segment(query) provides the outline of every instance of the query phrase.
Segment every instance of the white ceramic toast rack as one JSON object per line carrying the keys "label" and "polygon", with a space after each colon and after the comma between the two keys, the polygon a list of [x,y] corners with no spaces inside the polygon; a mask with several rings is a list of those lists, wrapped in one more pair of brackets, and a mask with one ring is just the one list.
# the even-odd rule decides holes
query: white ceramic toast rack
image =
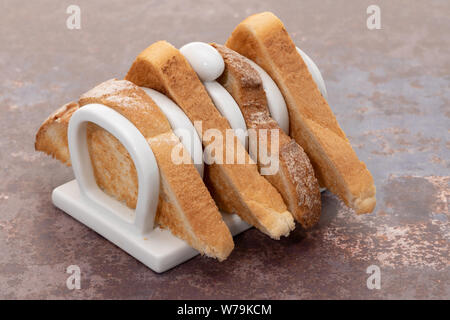
{"label": "white ceramic toast rack", "polygon": [[[140,132],[129,120],[109,107],[99,104],[89,104],[76,111],[70,119],[68,133],[69,150],[75,179],[54,189],[52,195],[53,204],[101,235],[137,259],[156,272],[163,272],[194,257],[199,253],[184,241],[172,235],[169,230],[160,228],[154,224],[159,195],[160,180],[158,167],[151,148]],[[117,138],[128,151],[135,165],[138,177],[138,197],[136,209],[132,210],[125,205],[102,191],[96,183],[87,145],[86,125],[89,121],[103,128]],[[189,132],[190,135],[179,136],[183,144],[190,152],[199,173],[203,178],[202,146],[201,142],[190,120],[176,104],[164,95],[152,89],[143,88],[166,116],[174,132]],[[236,103],[224,88],[214,80],[223,72],[223,68],[216,78],[203,82],[220,112],[227,118],[234,129],[247,129]],[[222,213],[223,219],[234,236],[252,227],[234,214]],[[272,115],[284,130],[288,132],[288,120],[287,110],[270,104],[272,99],[268,93],[269,106]],[[326,90],[322,77],[317,67],[311,59],[298,49],[325,98]],[[271,91],[266,86],[276,87],[275,94],[282,97],[272,79],[259,67],[260,74],[264,81],[266,91]],[[182,48],[190,63],[195,64]],[[246,135],[240,135],[241,142],[247,145],[246,141],[241,139]],[[234,110],[227,115],[229,109]]]}

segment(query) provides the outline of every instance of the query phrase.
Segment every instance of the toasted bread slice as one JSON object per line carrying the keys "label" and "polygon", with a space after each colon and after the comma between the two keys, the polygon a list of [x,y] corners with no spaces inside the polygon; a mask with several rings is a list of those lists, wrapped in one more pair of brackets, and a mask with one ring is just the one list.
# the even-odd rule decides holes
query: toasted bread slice
{"label": "toasted bread slice", "polygon": [[[79,106],[94,103],[104,104],[120,113],[133,123],[147,140],[152,149],[158,164],[161,179],[160,194],[155,223],[167,228],[175,235],[186,241],[203,254],[222,260],[226,259],[234,247],[232,237],[205,185],[190,159],[184,159],[183,164],[176,164],[170,159],[173,147],[181,148],[179,139],[174,134],[166,118],[147,94],[141,89],[129,81],[113,79],[100,84],[80,97]],[[138,188],[137,172],[130,155],[117,139],[105,130],[93,124],[88,124],[88,146],[96,180],[100,188],[120,201],[124,201],[131,209],[136,207]],[[68,157],[69,153],[67,139],[68,120],[73,112],[79,107],[75,104],[68,104],[47,119],[39,130],[36,139],[36,149],[51,155],[69,165]]]}
{"label": "toasted bread slice", "polygon": [[[295,226],[293,219],[277,190],[259,174],[257,166],[249,157],[243,146],[234,138],[237,152],[233,152],[235,161],[230,165],[221,160],[206,167],[206,178],[212,194],[221,209],[231,213],[237,213],[243,219],[274,239],[278,239],[282,236],[287,236]],[[128,73],[126,79],[138,85],[158,90],[171,98],[179,105],[194,124],[201,122],[201,128],[196,127],[201,137],[205,148],[212,142],[203,134],[208,130],[213,129],[222,133],[222,137],[226,137],[226,130],[230,128],[227,120],[219,113],[196,74],[182,54],[168,42],[158,41],[139,54]],[[227,158],[227,153],[231,152],[229,144],[223,143],[222,160]],[[238,153],[245,154],[245,164],[237,164],[236,158]]]}
{"label": "toasted bread slice", "polygon": [[68,143],[67,132],[69,120],[74,112],[79,109],[79,104],[76,102],[69,102],[58,109],[45,120],[40,127],[36,136],[35,145],[35,150],[41,151],[57,159],[63,163],[69,166],[71,165]]}
{"label": "toasted bread slice", "polygon": [[373,211],[376,203],[375,195],[376,191],[372,177],[364,163],[360,161],[338,123],[327,102],[321,94],[309,71],[282,23],[276,16],[269,12],[266,12],[250,16],[240,23],[226,42],[226,46],[254,61],[266,71],[278,85],[286,101],[289,111],[291,136],[300,144],[309,156],[320,184],[336,194],[358,213],[367,213]]}
{"label": "toasted bread slice", "polygon": [[[266,97],[261,78],[257,72],[248,62],[247,58],[224,46],[216,44],[212,44],[223,57],[225,64],[225,71],[218,80],[227,90],[238,104],[243,115],[248,129],[255,129],[258,135],[260,129],[277,130],[279,139],[278,161],[279,169],[272,175],[263,176],[279,191],[293,216],[305,228],[310,228],[318,222],[321,214],[321,199],[318,181],[315,177],[313,168],[304,150],[280,128],[276,121],[271,118]],[[271,140],[272,136],[268,134],[267,150],[271,150]],[[258,156],[258,166],[262,165]]]}

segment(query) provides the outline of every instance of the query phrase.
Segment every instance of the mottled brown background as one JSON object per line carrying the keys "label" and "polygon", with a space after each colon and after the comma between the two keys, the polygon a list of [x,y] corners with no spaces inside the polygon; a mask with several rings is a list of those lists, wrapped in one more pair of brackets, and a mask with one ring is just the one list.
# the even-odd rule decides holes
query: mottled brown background
{"label": "mottled brown background", "polygon": [[[1,1],[0,6],[0,169],[0,298],[132,298],[155,299],[180,298],[365,298],[450,298],[449,271],[449,191],[450,120],[449,93],[450,1],[264,1],[260,0],[208,1]],[[367,163],[375,178],[378,204],[373,215],[356,216],[328,192],[323,194],[323,214],[320,224],[308,234],[298,229],[287,239],[275,242],[253,229],[235,238],[236,248],[228,260],[222,263],[203,257],[197,257],[161,275],[156,274],[97,234],[53,207],[50,196],[53,188],[73,178],[72,170],[34,151],[34,135],[41,122],[54,109],[100,82],[113,77],[123,77],[138,52],[158,39],[165,39],[177,46],[196,40],[224,42],[235,25],[248,15],[270,9],[281,18],[297,44],[316,61],[327,83],[330,104],[360,157]],[[366,7],[373,2],[381,7],[382,29],[371,31],[366,28]],[[77,4],[81,6],[82,30],[67,30],[65,23],[68,4]],[[81,290],[70,291],[66,287],[66,267],[72,264],[80,265],[82,273]],[[366,268],[373,264],[381,266],[382,290],[368,290]]]}

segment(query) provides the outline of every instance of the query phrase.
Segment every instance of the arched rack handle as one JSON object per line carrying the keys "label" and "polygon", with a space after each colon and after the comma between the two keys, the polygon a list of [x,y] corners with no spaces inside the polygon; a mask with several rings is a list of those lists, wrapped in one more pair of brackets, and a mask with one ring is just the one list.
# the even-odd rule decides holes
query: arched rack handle
{"label": "arched rack handle", "polygon": [[[69,123],[68,134],[68,140],[72,167],[82,195],[106,210],[121,217],[125,225],[143,234],[153,229],[159,194],[160,180],[159,171],[155,157],[147,141],[135,126],[126,118],[114,110],[102,104],[90,104],[82,107],[73,114]],[[128,151],[135,165],[138,177],[138,196],[134,219],[132,217],[132,210],[116,200],[108,196],[97,186],[88,150],[86,126],[89,121],[103,128],[117,138]]]}

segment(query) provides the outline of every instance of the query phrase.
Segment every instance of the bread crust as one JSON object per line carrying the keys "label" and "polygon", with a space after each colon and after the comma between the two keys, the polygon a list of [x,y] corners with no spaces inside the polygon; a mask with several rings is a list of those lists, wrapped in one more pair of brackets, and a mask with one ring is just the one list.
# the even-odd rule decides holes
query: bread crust
{"label": "bread crust", "polygon": [[[277,190],[259,175],[256,164],[251,160],[241,144],[235,139],[237,148],[246,156],[245,164],[214,164],[207,166],[206,177],[212,194],[220,208],[231,213],[237,213],[243,219],[271,237],[275,239],[285,236],[295,227],[293,219]],[[160,41],[153,44],[139,54],[128,73],[126,79],[138,85],[154,89],[166,94],[179,105],[194,124],[198,121],[202,123],[202,129],[197,128],[200,132],[205,148],[210,142],[205,139],[204,132],[210,129],[219,130],[225,138],[226,130],[230,128],[227,120],[219,113],[196,74],[182,54],[167,41]],[[228,152],[227,145],[223,144],[223,156],[225,160]]]}
{"label": "bread crust", "polygon": [[308,155],[314,168],[320,184],[339,196],[344,202],[358,213],[365,213],[372,212],[376,204],[375,195],[376,191],[372,176],[363,162],[359,160],[326,101],[321,94],[303,60],[296,50],[295,45],[280,20],[270,12],[265,12],[248,17],[237,26],[227,41],[226,46],[249,58],[262,67],[278,85],[288,105],[291,131],[290,135],[301,145]]}
{"label": "bread crust", "polygon": [[[161,177],[159,201],[155,220],[162,228],[167,228],[175,235],[186,241],[193,247],[202,253],[221,261],[227,258],[235,246],[232,237],[207,189],[189,157],[181,164],[175,164],[171,159],[172,148],[181,148],[181,142],[174,134],[167,120],[152,99],[141,89],[129,81],[112,79],[97,86],[80,97],[79,106],[82,107],[87,104],[98,103],[105,105],[120,113],[133,123],[146,139],[151,147],[157,161]],[[88,127],[88,146],[95,177],[100,188],[120,201],[124,201],[131,209],[136,207],[138,188],[138,183],[136,170],[130,155],[119,141],[113,136],[102,128],[90,123]],[[57,124],[59,117],[53,116],[46,120],[45,126],[50,127]],[[50,154],[58,154],[62,152],[55,150],[61,146],[50,144],[47,150]],[[67,108],[56,114],[64,114],[65,131],[67,132],[68,116]],[[38,130],[37,145],[41,145],[41,140],[49,140],[42,138],[44,131]],[[67,142],[64,153],[68,152]]]}
{"label": "bread crust", "polygon": [[[225,71],[218,80],[233,97],[239,106],[245,120],[248,129],[255,129],[258,135],[259,129],[278,130],[279,144],[278,156],[279,168],[275,174],[264,176],[280,193],[295,219],[305,228],[310,228],[318,222],[321,214],[321,199],[318,181],[315,177],[313,168],[307,156],[301,147],[284,132],[270,115],[266,96],[260,76],[254,68],[246,61],[247,59],[236,52],[222,45],[212,44],[223,57],[225,64]],[[271,151],[271,135],[268,135],[268,142],[267,149]]]}

